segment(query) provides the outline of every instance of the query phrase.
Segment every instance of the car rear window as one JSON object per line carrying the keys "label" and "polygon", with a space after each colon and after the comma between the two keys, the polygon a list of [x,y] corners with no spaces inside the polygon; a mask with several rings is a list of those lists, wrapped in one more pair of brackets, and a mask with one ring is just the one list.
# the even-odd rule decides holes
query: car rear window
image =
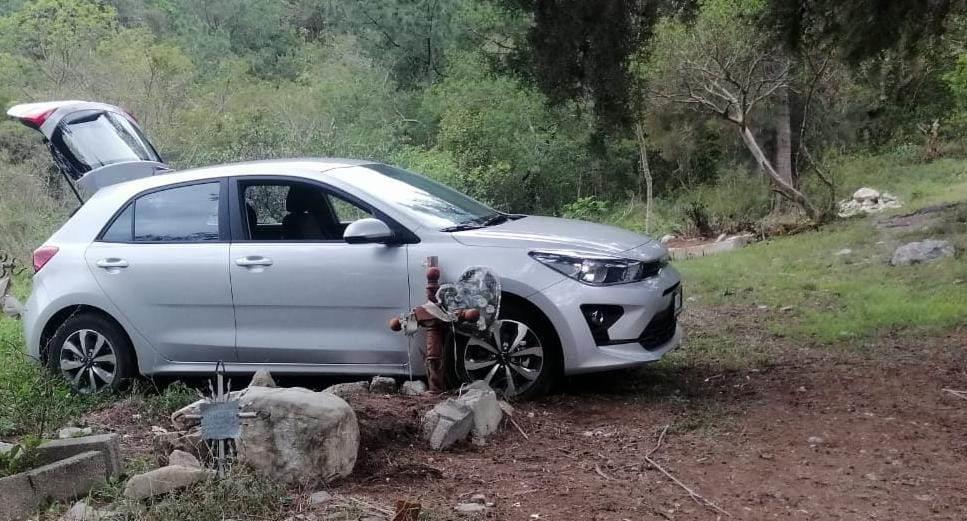
{"label": "car rear window", "polygon": [[61,123],[52,138],[53,142],[77,172],[86,172],[107,165],[131,161],[161,161],[159,156],[138,128],[122,115],[111,112],[96,110],[73,113]]}

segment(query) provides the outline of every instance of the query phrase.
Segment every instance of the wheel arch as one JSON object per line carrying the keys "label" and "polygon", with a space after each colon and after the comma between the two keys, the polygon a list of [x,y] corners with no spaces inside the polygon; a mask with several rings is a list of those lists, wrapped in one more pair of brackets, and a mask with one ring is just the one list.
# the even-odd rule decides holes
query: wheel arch
{"label": "wheel arch", "polygon": [[515,293],[501,290],[501,308],[507,305],[513,306],[526,312],[531,315],[539,322],[541,326],[554,335],[553,341],[555,346],[563,352],[563,348],[560,335],[553,323],[546,313],[534,302],[526,298]]}
{"label": "wheel arch", "polygon": [[138,355],[133,342],[131,336],[123,325],[114,317],[106,311],[96,306],[85,304],[77,304],[64,307],[53,314],[46,322],[41,332],[39,350],[41,361],[46,364],[51,339],[56,335],[59,329],[70,317],[85,313],[96,314],[108,320],[118,327],[132,348],[131,353],[136,367],[138,367]]}

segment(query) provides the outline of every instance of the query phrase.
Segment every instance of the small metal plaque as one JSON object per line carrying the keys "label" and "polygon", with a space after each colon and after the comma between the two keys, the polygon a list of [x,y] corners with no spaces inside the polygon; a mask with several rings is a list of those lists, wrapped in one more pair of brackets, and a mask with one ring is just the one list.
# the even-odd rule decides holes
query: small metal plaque
{"label": "small metal plaque", "polygon": [[225,440],[238,438],[240,434],[240,421],[239,416],[240,410],[239,401],[235,401],[202,403],[200,408],[201,416],[202,438],[208,440]]}

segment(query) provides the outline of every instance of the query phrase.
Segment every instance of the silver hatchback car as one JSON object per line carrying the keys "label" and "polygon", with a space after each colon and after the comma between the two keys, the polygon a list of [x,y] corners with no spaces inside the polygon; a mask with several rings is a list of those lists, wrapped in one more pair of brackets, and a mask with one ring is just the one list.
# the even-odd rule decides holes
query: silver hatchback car
{"label": "silver hatchback car", "polygon": [[425,301],[424,258],[436,255],[445,280],[454,278],[470,266],[487,266],[500,276],[502,299],[500,314],[489,332],[471,337],[459,335],[447,347],[451,372],[462,380],[484,379],[507,394],[528,397],[544,393],[560,376],[654,363],[681,341],[677,317],[682,305],[680,278],[662,245],[646,236],[613,227],[581,221],[501,213],[432,180],[399,168],[365,160],[303,159],[232,164],[175,172],[168,169],[130,115],[110,105],[72,101],[14,106],[8,113],[43,134],[61,171],[81,193],[91,194],[73,216],[34,253],[33,289],[23,313],[28,353],[58,371],[81,393],[109,390],[138,375],[210,373],[221,360],[229,373],[251,373],[260,369],[296,374],[423,375],[422,339],[389,331],[386,320]]}

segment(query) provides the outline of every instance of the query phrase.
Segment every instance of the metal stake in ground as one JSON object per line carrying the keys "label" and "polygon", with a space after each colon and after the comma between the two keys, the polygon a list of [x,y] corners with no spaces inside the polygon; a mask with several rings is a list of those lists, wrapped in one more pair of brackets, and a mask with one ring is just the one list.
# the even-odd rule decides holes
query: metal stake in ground
{"label": "metal stake in ground", "polygon": [[411,310],[410,313],[391,319],[390,328],[394,331],[401,331],[409,335],[415,333],[417,328],[423,328],[426,332],[425,364],[427,372],[429,392],[438,394],[445,391],[443,348],[446,331],[446,323],[457,321],[476,321],[480,316],[480,312],[475,309],[456,310],[449,312],[440,308],[436,296],[440,286],[441,271],[438,266],[438,259],[435,255],[426,258],[426,276],[427,280],[426,291],[428,302]]}
{"label": "metal stake in ground", "polygon": [[219,361],[216,365],[215,374],[215,384],[211,398],[200,406],[200,415],[185,416],[200,418],[201,422],[201,438],[209,442],[214,442],[216,446],[215,461],[218,478],[224,477],[227,455],[227,442],[236,440],[240,434],[240,418],[256,417],[256,413],[244,413],[240,411],[239,400],[230,400],[230,395],[225,376],[225,367],[223,362]]}

